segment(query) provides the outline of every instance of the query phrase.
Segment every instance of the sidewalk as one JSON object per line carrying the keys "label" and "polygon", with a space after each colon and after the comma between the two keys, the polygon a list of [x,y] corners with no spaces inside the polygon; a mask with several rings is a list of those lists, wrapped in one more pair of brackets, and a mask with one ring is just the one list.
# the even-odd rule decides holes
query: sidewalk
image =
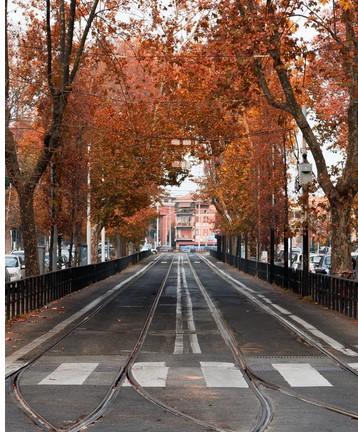
{"label": "sidewalk", "polygon": [[52,302],[38,310],[5,323],[5,349],[6,363],[22,362],[34,357],[40,347],[49,346],[56,340],[73,328],[78,321],[91,311],[102,296],[109,295],[111,290],[127,279],[131,277],[150,263],[156,258],[153,256],[146,258],[136,265],[128,267],[119,273]]}
{"label": "sidewalk", "polygon": [[210,256],[205,257],[217,267],[235,279],[253,290],[255,296],[262,299],[263,303],[271,307],[275,312],[279,313],[284,317],[294,317],[296,325],[300,325],[304,330],[311,327],[317,329],[325,335],[337,341],[349,349],[358,353],[358,320],[351,319],[342,314],[328,309],[318,304],[303,298],[293,292],[261,280],[238,270],[238,269],[220,261]]}

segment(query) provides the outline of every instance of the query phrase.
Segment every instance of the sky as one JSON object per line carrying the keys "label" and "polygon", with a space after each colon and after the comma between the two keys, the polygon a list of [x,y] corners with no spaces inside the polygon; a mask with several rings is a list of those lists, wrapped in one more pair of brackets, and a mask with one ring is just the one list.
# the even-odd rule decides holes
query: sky
{"label": "sky", "polygon": [[[204,174],[202,165],[194,164],[190,171],[190,178],[185,180],[180,187],[171,187],[166,189],[172,196],[179,196],[198,190],[198,185],[195,181],[195,178],[203,178]],[[304,25],[305,19],[297,16],[296,21],[299,27],[296,33],[298,37],[302,37],[306,41],[311,41],[317,35],[317,31],[311,28],[305,28]],[[333,152],[323,147],[323,153],[328,167],[331,166],[335,166],[342,161],[342,153]],[[289,170],[291,181],[289,185],[289,193],[292,197],[296,195],[297,196],[295,189],[295,179],[298,174],[296,166],[291,166]],[[308,160],[312,165],[314,176],[318,175],[314,160],[310,151],[308,151]],[[302,139],[302,135],[300,131],[297,131],[297,140],[301,147]],[[308,118],[310,124],[313,125],[314,122]],[[318,194],[323,193],[318,190]]]}
{"label": "sky", "polygon": [[186,179],[183,182],[179,187],[167,187],[166,190],[171,196],[182,196],[189,193],[197,191],[199,185],[195,181],[195,179],[202,178],[204,174],[203,171],[203,165],[196,163],[192,163],[190,171],[190,176]]}

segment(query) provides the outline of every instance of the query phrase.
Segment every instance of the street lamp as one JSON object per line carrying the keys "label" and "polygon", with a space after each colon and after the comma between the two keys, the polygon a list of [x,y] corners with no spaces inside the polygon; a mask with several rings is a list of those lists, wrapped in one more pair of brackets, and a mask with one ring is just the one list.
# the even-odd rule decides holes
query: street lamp
{"label": "street lamp", "polygon": [[303,225],[303,236],[302,241],[303,245],[302,252],[302,268],[303,272],[302,277],[302,283],[301,292],[303,297],[308,294],[307,289],[308,283],[309,261],[309,243],[308,220],[309,198],[309,186],[312,181],[312,165],[307,160],[307,152],[304,141],[303,139],[302,161],[299,165],[299,183],[302,188],[303,192],[303,208],[304,212]]}
{"label": "street lamp", "polygon": [[157,211],[156,228],[156,241],[155,245],[157,249],[159,244],[159,243],[158,239],[159,241],[159,204],[157,201],[156,206]]}

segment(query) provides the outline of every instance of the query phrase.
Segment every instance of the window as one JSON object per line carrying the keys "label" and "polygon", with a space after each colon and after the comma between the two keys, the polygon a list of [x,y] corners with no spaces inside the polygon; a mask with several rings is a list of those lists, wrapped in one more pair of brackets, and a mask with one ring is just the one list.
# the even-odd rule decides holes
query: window
{"label": "window", "polygon": [[19,263],[17,258],[15,257],[6,257],[5,260],[5,266],[6,268],[15,267],[19,267]]}

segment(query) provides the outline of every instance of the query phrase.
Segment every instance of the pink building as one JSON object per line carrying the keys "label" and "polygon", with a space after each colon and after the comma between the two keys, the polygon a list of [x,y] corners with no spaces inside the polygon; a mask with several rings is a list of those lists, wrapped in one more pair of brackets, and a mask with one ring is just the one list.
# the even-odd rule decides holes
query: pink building
{"label": "pink building", "polygon": [[215,226],[216,210],[214,206],[203,200],[194,199],[193,194],[188,194],[184,196],[168,198],[159,209],[159,245],[174,247],[177,249],[184,246],[201,247],[216,245],[215,230]]}

